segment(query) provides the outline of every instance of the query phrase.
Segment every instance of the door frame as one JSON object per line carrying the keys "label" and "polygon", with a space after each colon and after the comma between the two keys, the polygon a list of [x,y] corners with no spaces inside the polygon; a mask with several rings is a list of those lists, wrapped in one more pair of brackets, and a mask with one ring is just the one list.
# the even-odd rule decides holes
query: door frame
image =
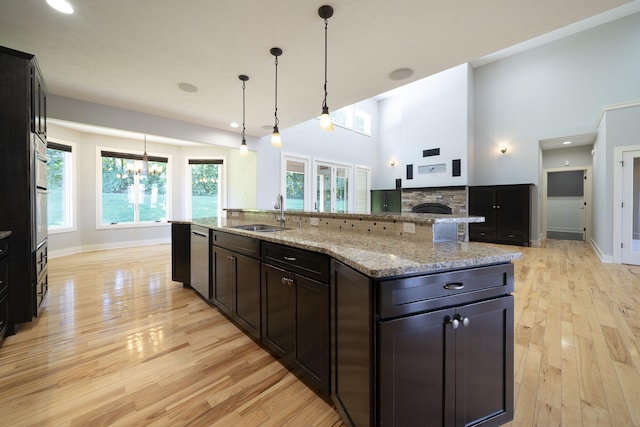
{"label": "door frame", "polygon": [[584,181],[584,199],[586,204],[585,209],[585,242],[591,242],[592,236],[592,166],[574,166],[576,167],[553,168],[543,169],[543,180],[542,209],[543,213],[542,218],[542,225],[543,239],[547,240],[547,220],[548,198],[547,194],[548,186],[548,173],[551,172],[578,171],[585,171],[586,175],[586,179]]}
{"label": "door frame", "polygon": [[640,145],[614,147],[613,196],[613,213],[612,217],[613,221],[613,263],[622,264],[622,211],[623,169],[622,165],[624,152],[631,151],[640,151]]}

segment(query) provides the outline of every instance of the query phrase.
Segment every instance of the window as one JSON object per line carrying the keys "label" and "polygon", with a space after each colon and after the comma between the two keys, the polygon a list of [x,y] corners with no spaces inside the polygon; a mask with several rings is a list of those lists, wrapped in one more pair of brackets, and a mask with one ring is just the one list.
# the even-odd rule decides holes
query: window
{"label": "window", "polygon": [[73,200],[73,179],[72,146],[49,141],[47,151],[48,160],[47,167],[47,202],[48,228],[50,232],[57,232],[74,230]]}
{"label": "window", "polygon": [[143,161],[142,155],[102,150],[101,155],[101,189],[99,196],[100,224],[105,225],[154,223],[166,221],[167,213],[167,178],[168,158],[162,157],[148,156],[148,174],[143,173]]}
{"label": "window", "polygon": [[191,188],[191,218],[202,218],[215,217],[220,215],[222,207],[221,199],[223,186],[222,173],[223,159],[188,159]]}
{"label": "window", "polygon": [[351,130],[370,136],[371,134],[371,115],[365,111],[357,109],[352,106],[347,106],[335,111],[329,112],[332,118],[333,124]]}
{"label": "window", "polygon": [[371,204],[370,199],[370,168],[362,166],[355,166],[355,180],[354,187],[355,185],[354,210],[355,213],[370,213],[370,208]]}
{"label": "window", "polygon": [[281,175],[283,180],[281,184],[282,192],[285,202],[285,210],[300,211],[308,210],[310,195],[310,186],[308,183],[308,171],[310,161],[308,157],[292,155],[283,153],[281,159],[282,171]]}
{"label": "window", "polygon": [[351,212],[350,205],[351,179],[352,167],[347,165],[343,165],[320,161],[314,161],[315,179],[314,185],[315,187],[314,192],[315,196],[314,209],[319,212]]}

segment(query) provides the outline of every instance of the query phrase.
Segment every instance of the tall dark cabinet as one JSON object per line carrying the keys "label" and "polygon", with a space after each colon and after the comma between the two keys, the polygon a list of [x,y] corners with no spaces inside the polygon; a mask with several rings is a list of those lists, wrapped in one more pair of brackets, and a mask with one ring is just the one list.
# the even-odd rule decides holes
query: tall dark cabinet
{"label": "tall dark cabinet", "polygon": [[476,186],[469,187],[469,215],[486,217],[484,223],[469,223],[469,240],[474,241],[530,246],[530,230],[531,192],[532,184],[520,184],[516,185]]}
{"label": "tall dark cabinet", "polygon": [[47,259],[47,246],[46,139],[47,135],[46,116],[46,86],[34,55],[0,47],[0,184],[0,201],[3,207],[0,211],[0,230],[12,231],[12,238],[9,272],[9,333],[15,333],[16,324],[32,321],[48,290]]}

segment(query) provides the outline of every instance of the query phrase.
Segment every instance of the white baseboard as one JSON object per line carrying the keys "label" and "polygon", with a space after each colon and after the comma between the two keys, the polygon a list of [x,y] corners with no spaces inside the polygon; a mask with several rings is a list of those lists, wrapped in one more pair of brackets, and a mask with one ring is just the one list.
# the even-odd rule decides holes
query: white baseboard
{"label": "white baseboard", "polygon": [[605,255],[598,246],[592,238],[590,242],[590,243],[602,263],[613,263],[613,256],[611,255]]}
{"label": "white baseboard", "polygon": [[106,243],[100,244],[77,246],[53,251],[49,250],[48,255],[49,258],[53,258],[80,253],[116,249],[120,249],[133,247],[154,245],[171,243],[171,237],[166,237],[168,238],[153,239],[134,241]]}

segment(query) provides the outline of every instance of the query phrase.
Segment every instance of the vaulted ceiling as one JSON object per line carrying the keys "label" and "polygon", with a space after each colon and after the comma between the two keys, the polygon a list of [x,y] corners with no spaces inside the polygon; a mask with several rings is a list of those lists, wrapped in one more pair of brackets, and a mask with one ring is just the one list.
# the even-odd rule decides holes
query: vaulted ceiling
{"label": "vaulted ceiling", "polygon": [[[278,68],[278,113],[281,129],[315,117],[321,113],[324,73],[324,23],[316,11],[323,3],[333,6],[335,15],[328,20],[328,105],[332,110],[375,96],[398,86],[509,47],[631,2],[627,0],[455,0],[446,2],[430,0],[351,0],[347,1],[253,0],[120,0],[98,1],[71,0],[76,13],[66,16],[50,8],[44,0],[13,0],[0,2],[0,45],[36,54],[51,93],[228,130],[230,121],[242,121],[242,89],[238,74],[247,74],[247,133],[257,136],[267,135],[274,122],[274,59],[269,51],[272,46],[283,49]],[[392,80],[389,73],[400,68],[411,68],[415,73],[408,79]],[[198,92],[185,92],[177,87],[182,81],[196,86]]]}

